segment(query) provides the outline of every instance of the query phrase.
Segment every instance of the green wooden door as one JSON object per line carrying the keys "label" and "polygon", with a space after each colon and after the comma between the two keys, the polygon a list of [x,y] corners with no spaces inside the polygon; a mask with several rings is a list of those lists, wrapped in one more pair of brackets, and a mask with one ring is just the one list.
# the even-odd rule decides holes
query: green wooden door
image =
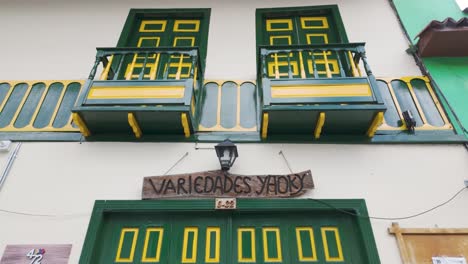
{"label": "green wooden door", "polygon": [[[121,46],[132,47],[190,47],[199,46],[206,42],[207,33],[202,30],[202,23],[206,23],[205,18],[187,16],[183,18],[160,17],[152,18],[136,18],[130,30],[124,37]],[[159,54],[153,54],[148,57],[143,78],[152,80],[165,78],[170,79],[180,79],[189,78],[192,62],[189,56]],[[131,58],[126,58],[125,63],[126,67],[123,75],[118,77],[128,80],[138,79],[142,69],[145,59],[145,55],[136,55]],[[180,76],[176,76],[179,69],[181,69]],[[169,68],[166,72],[167,66]]]}
{"label": "green wooden door", "polygon": [[[326,44],[343,42],[336,25],[337,24],[332,13],[325,13],[314,15],[292,15],[269,17],[262,18],[262,33],[263,45],[279,46],[286,45]],[[336,57],[346,55],[344,54],[317,51],[312,54],[311,52],[295,52],[288,54],[274,54],[267,59],[268,71],[269,78],[289,78],[291,73],[292,78],[313,78],[316,70],[317,77],[340,77],[344,67]]]}
{"label": "green wooden door", "polygon": [[300,211],[284,213],[276,212],[257,213],[251,212],[207,212],[187,215],[183,213],[173,213],[151,214],[146,213],[118,214],[105,219],[103,230],[98,237],[96,263],[165,263],[169,264],[188,263],[280,263],[284,264],[305,263],[366,263],[361,256],[363,246],[355,227],[350,216],[334,213],[318,213]]}

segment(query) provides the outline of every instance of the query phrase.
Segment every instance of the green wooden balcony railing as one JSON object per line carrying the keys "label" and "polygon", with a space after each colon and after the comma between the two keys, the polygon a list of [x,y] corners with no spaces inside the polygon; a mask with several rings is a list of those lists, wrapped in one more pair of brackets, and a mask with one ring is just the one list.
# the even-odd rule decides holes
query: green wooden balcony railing
{"label": "green wooden balcony railing", "polygon": [[372,138],[379,125],[383,122],[383,116],[386,109],[378,89],[376,80],[367,61],[363,42],[344,44],[270,46],[259,46],[258,79],[262,94],[262,137],[265,138],[269,135],[282,134],[310,133],[310,123],[315,124],[314,138],[319,138],[321,134],[365,134]]}
{"label": "green wooden balcony railing", "polygon": [[73,111],[74,120],[79,126],[83,135],[88,136],[110,134],[130,135],[134,134],[138,139],[145,134],[180,134],[188,137],[192,134],[197,123],[196,117],[199,86],[203,84],[203,72],[197,47],[159,47],[157,48],[98,48],[95,62],[88,79]]}

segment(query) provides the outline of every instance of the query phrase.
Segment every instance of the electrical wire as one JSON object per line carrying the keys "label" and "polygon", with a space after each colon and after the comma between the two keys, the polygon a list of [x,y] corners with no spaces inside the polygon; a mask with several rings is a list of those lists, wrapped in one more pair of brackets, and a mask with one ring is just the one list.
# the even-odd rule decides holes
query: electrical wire
{"label": "electrical wire", "polygon": [[56,215],[48,214],[39,214],[24,212],[14,211],[10,210],[0,209],[0,212],[17,215],[27,216],[40,217],[82,217],[91,215],[89,213],[75,214]]}
{"label": "electrical wire", "polygon": [[350,212],[336,207],[324,201],[317,199],[311,198],[310,200],[320,203],[324,205],[342,213],[357,217],[364,218],[382,220],[401,220],[413,218],[423,215],[443,206],[447,204],[453,200],[461,193],[465,190],[468,189],[468,187],[465,187],[460,190],[448,200],[442,203],[422,212],[407,216],[401,217],[381,217],[365,215],[362,215]]}
{"label": "electrical wire", "polygon": [[[330,208],[342,213],[357,217],[364,218],[382,220],[401,220],[408,219],[420,216],[430,212],[447,204],[453,200],[461,193],[466,189],[468,189],[468,187],[464,187],[449,199],[446,201],[429,209],[419,213],[408,216],[400,217],[380,217],[365,215],[361,215],[344,210],[336,207],[327,202],[318,199],[310,198],[308,199],[322,204]],[[76,214],[60,215],[42,214],[38,214],[23,212],[0,209],[0,212],[11,214],[26,216],[39,217],[81,217],[88,216],[91,214]]]}
{"label": "electrical wire", "polygon": [[287,166],[291,173],[293,173],[293,172],[289,163],[286,157],[285,156],[284,152],[282,151],[284,150],[279,150],[281,151],[277,154],[282,155],[283,158]]}
{"label": "electrical wire", "polygon": [[177,165],[186,157],[189,155],[189,152],[186,152],[179,160],[175,162],[173,166],[172,166],[162,175],[166,175]]}

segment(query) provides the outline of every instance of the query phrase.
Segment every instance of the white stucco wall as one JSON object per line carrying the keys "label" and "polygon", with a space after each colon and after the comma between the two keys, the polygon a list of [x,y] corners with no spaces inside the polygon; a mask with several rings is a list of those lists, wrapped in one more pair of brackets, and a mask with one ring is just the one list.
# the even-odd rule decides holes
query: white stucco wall
{"label": "white stucco wall", "polygon": [[[407,44],[396,18],[387,0],[260,0],[138,1],[116,0],[112,1],[70,0],[50,1],[0,0],[0,79],[11,80],[86,79],[94,59],[96,47],[115,46],[130,8],[211,8],[206,75],[206,79],[255,79],[255,8],[303,6],[338,4],[350,42],[366,42],[368,58],[375,75],[395,77],[421,74],[410,56],[405,53]],[[0,209],[53,216],[29,216],[0,212],[0,255],[7,244],[46,243],[73,243],[70,264],[78,261],[94,201],[100,199],[141,199],[142,176],[163,175],[185,152],[190,153],[170,174],[217,169],[219,165],[212,149],[195,150],[195,143],[24,143],[5,184],[0,191]],[[365,198],[371,215],[392,217],[409,215],[429,208],[447,199],[463,186],[463,180],[468,177],[468,152],[460,145],[332,145],[301,144],[240,144],[240,157],[231,172],[242,174],[290,173],[278,151],[283,150],[295,172],[311,168],[317,188],[307,195],[314,198]],[[468,222],[466,207],[467,191],[448,205],[424,216],[399,222],[402,227],[465,227]],[[371,220],[382,264],[397,264],[401,262],[395,239],[386,232],[392,221]],[[0,166],[4,166],[9,153],[0,153]]]}
{"label": "white stucco wall", "polygon": [[[218,169],[219,165],[213,149],[195,149],[195,143],[24,143],[12,170],[0,193],[0,209],[39,214],[50,214],[56,217],[41,217],[17,215],[0,212],[0,252],[7,244],[48,243],[73,243],[70,263],[77,263],[79,258],[94,200],[103,199],[115,200],[126,199],[141,199],[142,177],[153,175],[162,175],[188,151],[188,155],[169,174],[173,174]],[[374,145],[255,144],[239,144],[239,158],[230,172],[242,174],[272,174],[289,173],[286,163],[278,153],[282,149],[294,171],[312,170],[316,188],[305,196],[316,198],[365,198],[370,215],[384,217],[397,217],[410,215],[425,210],[446,200],[463,187],[463,181],[468,175],[468,153],[462,145]],[[398,221],[402,227],[466,227],[468,216],[466,206],[468,190],[451,203],[431,213],[415,218]],[[371,220],[382,264],[397,264],[401,262],[395,238],[386,232],[392,221]],[[203,147],[213,146],[205,143]]]}
{"label": "white stucco wall", "polygon": [[152,0],[136,1],[116,0],[112,1],[70,0],[37,0],[33,1],[19,0],[14,1],[0,0],[0,79],[12,80],[77,79],[86,79],[94,61],[95,47],[115,47],[130,8],[211,8],[211,12],[206,69],[206,79],[228,79],[251,80],[255,79],[256,66],[255,51],[255,9],[269,7],[313,6],[317,5],[338,4],[350,42],[365,42],[369,61],[375,75],[379,77],[397,77],[421,74],[411,57],[404,52],[408,46],[395,16],[387,0],[313,0],[257,0],[253,1],[245,0],[232,1],[224,0],[202,0],[194,1]]}

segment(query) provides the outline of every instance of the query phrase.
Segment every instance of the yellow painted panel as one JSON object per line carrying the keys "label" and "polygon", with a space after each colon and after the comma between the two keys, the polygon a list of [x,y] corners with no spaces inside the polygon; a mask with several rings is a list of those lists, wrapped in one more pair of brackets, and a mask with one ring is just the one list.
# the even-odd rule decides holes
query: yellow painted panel
{"label": "yellow painted panel", "polygon": [[190,130],[188,122],[187,114],[185,113],[181,113],[181,124],[182,124],[185,137],[190,137]]}
{"label": "yellow painted panel", "polygon": [[[198,32],[199,30],[200,25],[200,21],[198,20],[176,20],[174,24],[173,32]],[[192,29],[182,29],[181,30],[180,25],[190,25],[190,24],[194,25],[194,28]]]}
{"label": "yellow painted panel", "polygon": [[[181,73],[180,78],[186,78],[190,77],[190,72],[192,65],[192,63],[182,63],[176,62],[174,63],[170,63],[169,67],[172,68],[177,68],[178,71],[180,67]],[[168,77],[172,78],[176,78],[177,73],[171,73],[173,74],[168,74]],[[188,70],[184,73],[182,73],[182,69],[186,69]],[[178,56],[179,59],[181,57],[177,55],[176,55],[171,55],[174,57]],[[164,71],[165,73],[166,69],[166,67]],[[167,65],[166,66],[167,68]]]}
{"label": "yellow painted panel", "polygon": [[141,138],[142,134],[141,128],[140,127],[138,123],[134,114],[135,113],[128,113],[128,122],[134,133],[136,138]]}
{"label": "yellow painted panel", "polygon": [[378,112],[374,118],[373,122],[372,123],[367,132],[368,137],[372,138],[375,134],[375,133],[380,125],[382,125],[384,118],[384,113],[382,112]]}
{"label": "yellow painted panel", "polygon": [[[301,17],[301,27],[304,29],[328,29],[329,27],[328,21],[326,17]],[[305,23],[309,21],[318,21],[322,22],[322,25],[320,26],[307,26]]]}
{"label": "yellow painted panel", "polygon": [[[119,263],[128,262],[133,262],[134,255],[136,246],[136,242],[138,237],[139,228],[123,228],[121,231],[120,239],[116,257],[114,262],[121,262]],[[121,257],[121,253],[125,236],[128,233],[134,233],[133,238],[130,254],[131,255],[127,258],[123,258]]]}
{"label": "yellow painted panel", "polygon": [[164,98],[183,98],[185,89],[183,86],[164,86],[146,87],[142,87],[136,86],[132,87],[91,87],[90,91],[88,95],[87,99],[141,99]]}
{"label": "yellow painted panel", "polygon": [[[255,228],[238,228],[238,262],[242,263],[251,262],[256,262],[256,257],[255,236]],[[242,233],[243,233],[248,231],[251,235],[251,258],[248,258],[244,257],[243,252],[243,246]]]}
{"label": "yellow painted panel", "polygon": [[79,114],[77,113],[72,113],[72,118],[74,122],[78,125],[80,132],[83,136],[87,137],[91,135],[91,133],[86,124]]}
{"label": "yellow painted panel", "polygon": [[[208,263],[219,263],[220,261],[220,228],[218,227],[208,227],[206,231],[206,241],[205,258],[205,262]],[[210,251],[211,253],[211,234],[214,233],[215,235],[215,256],[211,256]]]}
{"label": "yellow painted panel", "polygon": [[[312,227],[296,227],[296,235],[297,245],[298,251],[299,261],[303,262],[308,261],[317,261],[317,258],[316,249],[314,236]],[[304,231],[309,233],[309,235],[311,246],[312,256],[308,257],[303,256],[303,248],[302,241],[300,233]]]}
{"label": "yellow painted panel", "polygon": [[[294,28],[293,27],[292,19],[267,19],[266,22],[267,31],[290,31]],[[274,24],[285,24],[286,26],[287,27],[273,29],[272,26]]]}
{"label": "yellow painted panel", "polygon": [[[145,65],[145,69],[149,69],[150,70],[150,74],[144,74],[144,78],[149,78],[154,79],[151,75],[156,74],[156,65],[158,64],[159,60],[159,55],[161,54],[152,54],[154,55],[147,57],[150,59],[156,59],[156,63],[148,63]],[[138,68],[143,68],[143,63],[129,63],[125,73],[125,76],[129,76],[130,72],[132,73],[132,74],[129,79],[133,79],[134,78],[138,79],[140,74],[133,74],[134,70]],[[139,59],[144,59],[144,55],[143,57],[136,57]]]}
{"label": "yellow painted panel", "polygon": [[261,133],[262,139],[266,139],[267,138],[268,130],[269,119],[269,115],[268,113],[264,113],[263,116],[263,120],[262,131]]}
{"label": "yellow painted panel", "polygon": [[314,137],[315,139],[319,139],[325,122],[325,113],[323,112],[321,112],[317,120],[316,127],[314,131]]}
{"label": "yellow painted panel", "polygon": [[288,40],[288,44],[291,45],[292,41],[292,37],[289,35],[285,35],[283,36],[270,36],[270,45],[276,45],[275,40],[278,39],[286,39]]}
{"label": "yellow painted panel", "polygon": [[[279,228],[275,227],[265,227],[267,228],[262,228],[263,234],[263,246],[264,258],[265,262],[282,262],[282,253],[280,236],[280,232]],[[268,244],[267,233],[269,232],[274,232],[275,234],[277,257],[270,257],[268,250]]]}
{"label": "yellow painted panel", "polygon": [[[160,260],[161,251],[164,229],[159,227],[157,228],[149,228],[146,230],[146,234],[143,252],[142,261],[143,262],[159,262]],[[155,257],[151,258],[148,258],[147,256],[149,240],[152,232],[153,233],[155,232],[159,233],[156,251]]]}
{"label": "yellow painted panel", "polygon": [[337,84],[333,85],[307,85],[285,86],[271,86],[271,92],[272,98],[278,98],[301,97],[363,97],[372,95],[370,87],[368,84]]}
{"label": "yellow painted panel", "polygon": [[[339,233],[338,228],[334,227],[323,227],[322,229],[321,227],[321,232],[323,243],[325,254],[325,258],[327,262],[338,261],[344,261],[341,242]],[[334,232],[336,242],[336,246],[338,251],[338,256],[336,257],[331,257],[329,253],[329,245],[327,239],[326,232]]]}
{"label": "yellow painted panel", "polygon": [[[315,62],[316,66],[319,65],[325,65],[327,62],[331,71],[328,73],[335,74],[339,74],[340,72],[338,65],[338,63],[336,59],[327,59],[326,61],[323,59],[316,59]],[[307,60],[309,71],[310,74],[313,74],[314,69],[312,60]],[[319,71],[316,73],[321,74],[327,74],[327,73],[326,69],[325,71]],[[329,55],[324,52],[320,52],[320,55]],[[319,53],[314,53],[314,55],[317,54]]]}
{"label": "yellow painted panel", "polygon": [[[145,20],[144,22],[143,20],[139,29],[139,32],[164,32],[166,28],[167,22],[166,20]],[[148,25],[161,25],[161,28],[159,29],[147,29],[146,26]]]}
{"label": "yellow painted panel", "polygon": [[[278,68],[284,66],[282,67],[286,67],[288,66],[288,62],[286,61],[282,61],[280,62],[269,62],[268,65],[268,76],[271,77],[275,77],[276,63],[278,66]],[[291,61],[290,64],[292,68],[292,73],[293,75],[297,75],[299,74],[298,63],[295,61]],[[288,76],[288,71],[284,72],[279,72],[279,76]]]}
{"label": "yellow painted panel", "polygon": [[178,44],[177,44],[179,40],[190,40],[191,42],[191,46],[194,46],[195,42],[195,37],[175,37],[174,40],[173,45],[174,47],[178,47]]}
{"label": "yellow painted panel", "polygon": [[[196,263],[197,255],[198,232],[198,227],[186,227],[184,230],[183,246],[182,259],[182,263]],[[193,233],[193,235],[192,248],[190,249],[186,248],[188,247],[188,243],[189,233]],[[187,255],[188,250],[191,250],[191,258],[188,258]]]}

